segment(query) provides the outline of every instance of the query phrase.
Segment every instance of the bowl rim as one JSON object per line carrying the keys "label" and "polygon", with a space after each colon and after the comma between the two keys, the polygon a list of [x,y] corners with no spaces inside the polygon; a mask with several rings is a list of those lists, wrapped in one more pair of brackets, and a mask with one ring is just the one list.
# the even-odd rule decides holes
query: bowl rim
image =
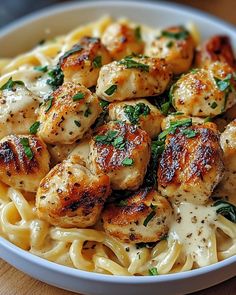
{"label": "bowl rim", "polygon": [[[108,275],[85,271],[73,268],[55,263],[35,255],[18,247],[2,237],[0,237],[0,248],[4,249],[4,250],[40,267],[44,268],[55,273],[59,273],[73,277],[79,277],[87,280],[101,282],[119,283],[128,285],[133,284],[153,283],[175,281],[201,276],[213,271],[216,271],[228,266],[236,264],[236,256],[230,257],[224,260],[211,265],[206,266],[196,269],[184,272],[174,273],[157,276],[128,276]],[[199,20],[204,19],[213,24],[217,23],[230,33],[236,37],[235,27],[218,18],[194,8],[189,8],[188,6],[167,2],[160,1],[160,2],[149,1],[145,2],[119,0],[121,1],[90,1],[72,2],[63,3],[50,6],[22,17],[14,21],[0,29],[0,39],[13,32],[20,27],[23,27],[41,18],[47,17],[56,14],[75,9],[92,8],[99,6],[104,7],[104,5],[116,7],[120,6],[127,7],[134,4],[140,8],[144,8],[147,7],[155,9],[158,7],[167,11],[185,11],[189,17],[198,15]],[[0,253],[0,257],[4,259],[3,255]]]}

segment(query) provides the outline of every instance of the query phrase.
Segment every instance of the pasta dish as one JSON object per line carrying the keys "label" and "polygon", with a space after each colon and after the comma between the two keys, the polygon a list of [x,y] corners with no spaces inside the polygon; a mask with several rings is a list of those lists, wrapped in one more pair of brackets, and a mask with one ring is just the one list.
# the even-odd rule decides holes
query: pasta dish
{"label": "pasta dish", "polygon": [[159,29],[136,24],[126,19],[115,20],[105,16],[97,21],[77,28],[66,35],[40,41],[34,49],[11,59],[0,59],[0,235],[21,248],[50,261],[82,270],[113,275],[159,275],[190,270],[212,264],[236,254],[236,61],[229,37],[218,34],[203,42],[195,25],[175,26]]}

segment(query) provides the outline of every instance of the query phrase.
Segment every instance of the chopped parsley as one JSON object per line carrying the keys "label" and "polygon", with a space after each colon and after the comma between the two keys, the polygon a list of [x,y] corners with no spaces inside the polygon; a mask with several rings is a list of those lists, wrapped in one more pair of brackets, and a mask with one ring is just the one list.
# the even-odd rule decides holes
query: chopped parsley
{"label": "chopped parsley", "polygon": [[180,133],[184,134],[187,138],[194,138],[197,134],[198,133],[194,130],[190,129],[185,129]]}
{"label": "chopped parsley", "polygon": [[156,214],[155,209],[158,207],[151,204],[151,209],[152,209],[151,213],[147,216],[143,223],[144,226],[146,227],[151,220]]}
{"label": "chopped parsley", "polygon": [[212,118],[210,117],[208,117],[204,119],[204,123],[211,122],[212,122]]}
{"label": "chopped parsley", "polygon": [[63,84],[64,79],[64,75],[60,67],[60,66],[57,65],[57,66],[50,71],[48,73],[48,77],[49,75],[50,79],[48,79],[46,83],[51,86],[54,91],[57,87],[58,87]]}
{"label": "chopped parsley", "polygon": [[126,142],[125,138],[122,136],[116,136],[118,135],[118,131],[112,130],[108,130],[106,134],[102,135],[99,135],[95,136],[95,141],[99,143],[110,145],[114,146],[116,149],[120,149],[121,150],[125,148]]}
{"label": "chopped parsley", "polygon": [[34,156],[34,155],[30,147],[29,140],[30,139],[23,137],[25,138],[21,138],[20,141],[20,142],[24,149],[24,151],[26,155],[29,159],[30,160],[32,160]]}
{"label": "chopped parsley", "polygon": [[126,157],[128,158],[126,158],[122,161],[122,165],[125,166],[132,166],[134,162],[134,160],[130,158]]}
{"label": "chopped parsley", "polygon": [[142,39],[141,32],[141,27],[139,26],[137,27],[136,27],[134,32],[136,40],[139,41],[143,40]]}
{"label": "chopped parsley", "polygon": [[115,85],[112,85],[105,91],[105,95],[106,94],[109,96],[113,95],[114,93],[117,89],[117,85],[113,84]]}
{"label": "chopped parsley", "polygon": [[169,48],[173,47],[174,43],[173,41],[169,41],[168,43],[167,41],[166,47]]}
{"label": "chopped parsley", "polygon": [[179,40],[184,40],[189,36],[189,32],[186,29],[182,28],[183,29],[179,32],[177,32],[165,31],[165,30],[161,32],[161,37],[165,37],[174,39]]}
{"label": "chopped parsley", "polygon": [[74,120],[74,122],[77,127],[81,127],[81,125],[80,121],[76,120]]}
{"label": "chopped parsley", "polygon": [[199,70],[200,69],[194,68],[190,70],[190,73],[196,74]]}
{"label": "chopped parsley", "polygon": [[85,95],[84,93],[80,92],[79,92],[72,97],[73,101],[77,101],[83,99]]}
{"label": "chopped parsley", "polygon": [[176,84],[173,84],[170,89],[169,91],[169,95],[168,93],[170,103],[174,104],[173,103],[174,99],[173,97],[173,93],[176,87]]}
{"label": "chopped parsley", "polygon": [[179,112],[174,112],[169,114],[173,116],[183,115],[185,113],[181,112],[177,111]]}
{"label": "chopped parsley", "polygon": [[0,88],[0,90],[12,90],[16,85],[20,85],[24,86],[24,82],[22,81],[17,80],[13,81],[11,76],[8,81]]}
{"label": "chopped parsley", "polygon": [[88,107],[84,113],[84,116],[87,117],[93,113],[91,111]]}
{"label": "chopped parsley", "polygon": [[77,44],[75,45],[69,50],[62,55],[59,60],[60,62],[60,63],[66,58],[74,54],[75,53],[80,52],[83,48],[81,45]]}
{"label": "chopped parsley", "polygon": [[168,134],[172,134],[175,133],[176,129],[179,127],[188,127],[192,125],[192,120],[191,118],[187,118],[187,119],[180,120],[178,121],[174,121],[170,122],[170,127],[165,130],[161,133],[159,134],[158,139],[160,140],[165,139]]}
{"label": "chopped parsley", "polygon": [[45,73],[48,71],[48,66],[36,66],[35,65],[34,70]]}
{"label": "chopped parsley", "polygon": [[213,206],[215,206],[217,214],[221,214],[222,215],[229,220],[235,223],[236,223],[236,206],[226,201],[222,200],[219,200],[215,202]]}
{"label": "chopped parsley", "polygon": [[45,113],[46,113],[51,109],[53,102],[54,97],[53,96],[49,96],[45,101],[44,106],[45,104],[46,109],[45,107]]}
{"label": "chopped parsley", "polygon": [[133,56],[128,56],[126,57],[120,61],[119,60],[118,64],[123,65],[128,69],[136,68],[137,69],[141,70],[145,72],[149,72],[149,65],[144,64],[136,61],[134,59],[133,61]]}
{"label": "chopped parsley", "polygon": [[29,130],[31,134],[36,134],[40,125],[40,123],[41,122],[37,121],[35,122],[31,125]]}
{"label": "chopped parsley", "polygon": [[126,143],[124,138],[125,137],[119,136],[115,138],[112,144],[116,149],[124,149]]}
{"label": "chopped parsley", "polygon": [[118,131],[113,130],[109,130],[105,135],[99,135],[95,136],[95,141],[98,142],[102,143],[103,144],[112,144],[115,139],[116,135],[117,137]]}
{"label": "chopped parsley", "polygon": [[127,118],[129,119],[130,123],[134,124],[138,124],[139,122],[140,116],[148,116],[146,115],[150,114],[150,110],[149,106],[148,106],[143,103],[139,103],[134,106],[130,105],[125,105],[124,108],[124,112]]}
{"label": "chopped parsley", "polygon": [[218,88],[219,88],[220,91],[224,91],[228,90],[231,86],[231,84],[232,74],[228,74],[223,80],[221,80],[215,77],[214,78]]}
{"label": "chopped parsley", "polygon": [[96,56],[93,61],[93,66],[96,68],[100,68],[102,65],[102,56]]}
{"label": "chopped parsley", "polygon": [[158,275],[158,272],[156,267],[151,268],[149,270],[149,274],[150,276],[154,276]]}
{"label": "chopped parsley", "polygon": [[214,109],[219,105],[215,102],[214,101],[211,105],[211,108]]}
{"label": "chopped parsley", "polygon": [[109,103],[109,102],[104,100],[100,100],[99,105],[100,103],[100,106],[104,109],[108,107]]}
{"label": "chopped parsley", "polygon": [[233,77],[235,81],[236,80],[234,76],[231,74],[229,74],[222,80],[216,77],[214,77],[216,84],[219,90],[225,93],[224,105],[222,109],[222,113],[225,110],[229,93],[233,91],[234,92],[235,92],[235,88],[233,84],[232,85],[231,81]]}
{"label": "chopped parsley", "polygon": [[161,113],[165,115],[167,115],[169,111],[171,104],[168,100],[167,102],[163,103],[160,107]]}

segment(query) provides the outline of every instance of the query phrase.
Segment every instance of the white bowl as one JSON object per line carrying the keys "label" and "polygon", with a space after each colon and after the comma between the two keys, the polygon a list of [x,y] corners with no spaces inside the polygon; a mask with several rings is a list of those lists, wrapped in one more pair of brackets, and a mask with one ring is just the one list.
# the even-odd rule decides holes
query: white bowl
{"label": "white bowl", "polygon": [[[0,32],[0,56],[5,57],[13,56],[32,47],[40,40],[44,38],[68,32],[72,29],[83,23],[96,19],[105,14],[109,14],[115,17],[119,17],[124,16],[132,19],[137,22],[144,23],[153,26],[164,26],[176,24],[183,24],[190,20],[197,24],[204,39],[214,34],[226,34],[230,36],[233,42],[234,47],[236,48],[236,36],[235,29],[227,24],[217,19],[198,11],[179,6],[161,3],[113,2],[90,2],[88,3],[76,3],[64,4],[41,11],[14,23]],[[82,271],[59,265],[45,260],[20,249],[2,238],[0,238],[0,256],[12,265],[33,277],[42,281],[58,287],[87,294],[96,295],[121,295],[134,295],[153,294],[170,295],[187,293],[203,289],[228,279],[236,275],[236,256],[227,259],[218,263],[198,269],[182,273],[145,277],[132,277],[110,276]]]}

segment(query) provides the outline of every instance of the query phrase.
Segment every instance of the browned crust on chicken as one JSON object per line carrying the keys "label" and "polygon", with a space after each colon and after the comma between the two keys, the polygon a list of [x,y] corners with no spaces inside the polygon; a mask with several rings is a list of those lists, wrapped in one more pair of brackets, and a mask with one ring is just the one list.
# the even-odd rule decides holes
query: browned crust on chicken
{"label": "browned crust on chicken", "polygon": [[[96,161],[101,170],[106,173],[111,170],[116,170],[123,166],[122,161],[127,158],[132,157],[132,153],[135,152],[136,155],[139,151],[144,149],[144,144],[150,146],[150,139],[147,133],[136,126],[120,122],[118,123],[114,123],[114,130],[118,132],[117,136],[123,137],[126,142],[125,149],[119,149],[110,144],[105,144],[95,141],[95,145],[98,153]],[[97,135],[102,135],[106,134],[109,129],[109,125],[104,125],[99,128],[95,134],[95,139]]]}
{"label": "browned crust on chicken", "polygon": [[[171,207],[166,198],[160,196],[156,197],[157,192],[149,188],[145,188],[140,190],[124,201],[126,205],[112,204],[108,205],[102,214],[102,218],[104,225],[105,231],[109,234],[126,242],[132,243],[147,242],[154,242],[160,240],[165,235],[168,230],[167,220],[172,211]],[[153,214],[149,221],[145,218]],[[155,206],[152,204],[158,204]]]}
{"label": "browned crust on chicken", "polygon": [[93,61],[97,55],[97,52],[102,49],[103,50],[107,52],[107,54],[109,54],[107,50],[102,44],[99,38],[85,36],[79,42],[72,47],[72,50],[81,46],[81,50],[78,50],[78,52],[76,52],[66,57],[62,56],[59,61],[60,67],[61,65],[62,70],[65,70],[67,68],[71,68],[75,70],[76,70],[77,67],[81,67],[87,60]]}
{"label": "browned crust on chicken", "polygon": [[[13,176],[15,174],[19,175],[32,174],[37,174],[40,167],[40,162],[39,162],[41,155],[47,151],[46,145],[37,137],[32,135],[30,136],[25,136],[25,138],[29,138],[29,145],[31,150],[33,154],[33,158],[31,159],[26,155],[25,150],[22,144],[21,145],[21,140],[24,136],[10,135],[0,142],[0,167],[4,166],[6,173],[9,177]],[[2,174],[1,170],[0,174]]]}
{"label": "browned crust on chicken", "polygon": [[196,65],[201,67],[208,63],[219,61],[228,63],[235,71],[236,69],[236,60],[233,51],[230,39],[228,36],[222,35],[215,35],[205,42],[205,44],[197,51],[196,58]]}
{"label": "browned crust on chicken", "polygon": [[[162,155],[158,171],[158,182],[160,190],[169,186],[175,187],[177,189],[183,185],[190,188],[186,192],[186,193],[192,190],[194,185],[200,182],[210,183],[210,189],[205,189],[203,193],[206,197],[211,195],[214,188],[222,178],[223,172],[222,151],[219,144],[219,136],[213,123],[208,123],[204,125],[195,125],[187,128],[186,130],[195,132],[195,136],[192,138],[188,138],[181,128],[177,129],[175,133],[167,136],[165,149]],[[209,174],[211,176],[208,180]]]}
{"label": "browned crust on chicken", "polygon": [[64,161],[53,168],[41,182],[37,194],[37,200],[36,204],[39,217],[46,220],[52,224],[67,227],[77,226],[78,227],[86,227],[94,225],[98,219],[104,204],[110,192],[110,182],[108,176],[104,175],[95,176],[91,174],[89,170],[82,166],[69,161]]}

